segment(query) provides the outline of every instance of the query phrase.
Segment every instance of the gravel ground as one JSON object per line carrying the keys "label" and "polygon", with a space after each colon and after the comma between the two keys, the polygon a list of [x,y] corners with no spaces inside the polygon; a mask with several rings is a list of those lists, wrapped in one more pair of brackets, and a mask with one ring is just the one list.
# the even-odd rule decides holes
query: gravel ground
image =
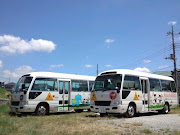
{"label": "gravel ground", "polygon": [[98,123],[101,124],[107,124],[113,126],[122,126],[126,124],[134,125],[138,125],[140,129],[147,129],[152,130],[157,132],[161,132],[162,130],[173,131],[180,131],[180,115],[178,114],[168,114],[162,115],[158,114],[143,114],[137,117],[131,118],[121,118],[114,120],[99,120]]}

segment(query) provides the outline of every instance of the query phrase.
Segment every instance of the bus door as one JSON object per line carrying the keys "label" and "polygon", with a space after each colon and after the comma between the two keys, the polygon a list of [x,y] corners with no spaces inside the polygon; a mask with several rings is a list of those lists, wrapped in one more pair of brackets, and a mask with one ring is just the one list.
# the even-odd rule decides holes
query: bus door
{"label": "bus door", "polygon": [[141,77],[141,81],[142,95],[142,111],[147,112],[149,111],[149,91],[148,87],[149,89],[148,79],[142,79]]}
{"label": "bus door", "polygon": [[59,104],[58,111],[68,111],[69,110],[70,96],[70,80],[61,80],[63,79],[59,80]]}

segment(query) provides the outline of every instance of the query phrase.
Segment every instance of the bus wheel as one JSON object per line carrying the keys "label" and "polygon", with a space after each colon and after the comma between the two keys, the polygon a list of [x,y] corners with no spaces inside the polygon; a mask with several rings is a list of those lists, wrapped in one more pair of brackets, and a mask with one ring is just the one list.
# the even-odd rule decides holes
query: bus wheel
{"label": "bus wheel", "polygon": [[83,112],[83,109],[75,109],[75,112],[79,113]]}
{"label": "bus wheel", "polygon": [[125,112],[126,117],[131,118],[135,115],[135,107],[131,104],[130,104],[127,109],[126,114]]}
{"label": "bus wheel", "polygon": [[162,113],[165,114],[167,114],[169,111],[169,106],[166,102],[163,109],[162,108]]}
{"label": "bus wheel", "polygon": [[105,113],[100,113],[100,117],[104,117],[108,114]]}
{"label": "bus wheel", "polygon": [[36,109],[35,114],[39,116],[44,116],[48,114],[48,107],[45,105],[43,104],[39,104],[41,105],[38,105]]}

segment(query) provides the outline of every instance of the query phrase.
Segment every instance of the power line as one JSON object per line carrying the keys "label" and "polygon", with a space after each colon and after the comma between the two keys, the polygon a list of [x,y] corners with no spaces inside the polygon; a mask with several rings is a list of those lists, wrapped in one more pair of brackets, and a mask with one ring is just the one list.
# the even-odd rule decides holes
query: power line
{"label": "power line", "polygon": [[156,58],[161,55],[164,54],[164,51],[168,51],[172,49],[168,47],[166,47],[164,48],[159,50],[150,55],[143,58],[137,59],[139,60],[134,61],[131,63],[121,66],[120,67],[120,68],[124,68],[125,66],[125,68],[134,66],[145,63],[142,61],[148,59],[149,59],[153,60],[152,59]]}

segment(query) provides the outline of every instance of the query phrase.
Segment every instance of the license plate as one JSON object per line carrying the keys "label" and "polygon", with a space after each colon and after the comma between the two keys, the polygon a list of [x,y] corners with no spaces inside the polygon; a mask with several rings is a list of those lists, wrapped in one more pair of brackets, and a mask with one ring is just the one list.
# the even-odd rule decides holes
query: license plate
{"label": "license plate", "polygon": [[101,113],[105,113],[105,108],[99,108],[99,112]]}

